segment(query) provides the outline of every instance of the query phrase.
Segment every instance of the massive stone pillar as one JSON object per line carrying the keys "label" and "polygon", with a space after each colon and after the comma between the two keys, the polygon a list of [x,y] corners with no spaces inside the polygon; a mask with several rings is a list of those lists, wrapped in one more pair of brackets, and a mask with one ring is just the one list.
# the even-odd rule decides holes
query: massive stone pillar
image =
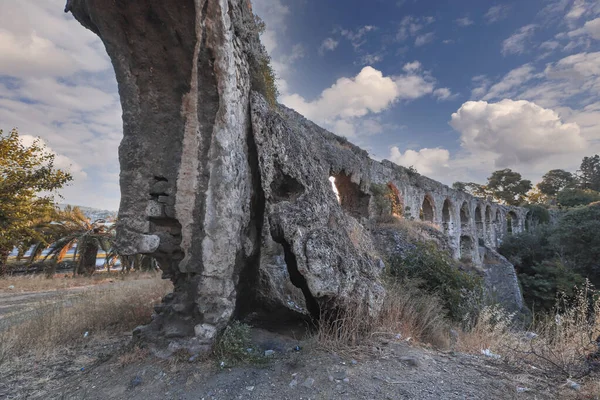
{"label": "massive stone pillar", "polygon": [[167,276],[175,282],[175,291],[162,306],[154,323],[167,338],[198,336],[200,343],[210,343],[216,332],[230,319],[235,307],[238,278],[245,266],[256,261],[259,245],[260,218],[254,218],[255,204],[260,201],[259,182],[249,156],[250,121],[249,117],[250,59],[260,46],[250,2],[242,0],[68,0],[65,11],[71,12],[80,23],[98,35],[104,43],[115,69],[123,111],[123,139],[119,149],[121,198],[117,241],[123,254],[149,253],[157,257]]}

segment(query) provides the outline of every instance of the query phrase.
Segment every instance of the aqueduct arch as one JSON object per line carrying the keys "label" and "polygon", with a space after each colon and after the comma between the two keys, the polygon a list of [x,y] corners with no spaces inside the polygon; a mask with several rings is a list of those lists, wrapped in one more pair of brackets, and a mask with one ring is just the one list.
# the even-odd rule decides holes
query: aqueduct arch
{"label": "aqueduct arch", "polygon": [[506,216],[507,232],[510,234],[514,234],[518,233],[519,229],[519,219],[517,214],[513,211],[509,211]]}
{"label": "aqueduct arch", "polygon": [[424,221],[430,222],[434,222],[435,210],[435,203],[434,201],[428,193],[424,198],[421,208],[420,213],[420,219]]}
{"label": "aqueduct arch", "polygon": [[470,222],[470,215],[468,203],[465,201],[461,207],[460,212],[460,216],[461,230],[464,231],[468,230]]}
{"label": "aqueduct arch", "polygon": [[454,212],[453,205],[447,197],[444,201],[442,209],[442,226],[443,230],[446,234],[450,234],[454,231],[453,214]]}

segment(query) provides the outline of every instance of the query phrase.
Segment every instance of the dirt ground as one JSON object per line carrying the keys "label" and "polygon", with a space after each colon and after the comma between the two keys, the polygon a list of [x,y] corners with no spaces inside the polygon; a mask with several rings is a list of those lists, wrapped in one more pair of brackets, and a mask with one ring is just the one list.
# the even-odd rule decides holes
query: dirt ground
{"label": "dirt ground", "polygon": [[[130,400],[187,399],[223,400],[236,399],[282,400],[291,399],[521,399],[596,398],[574,390],[564,382],[557,382],[530,367],[516,368],[500,359],[424,348],[397,338],[378,338],[360,348],[339,353],[326,351],[311,338],[300,340],[259,329],[253,329],[253,350],[259,354],[272,353],[265,362],[230,367],[213,358],[190,358],[186,355],[165,360],[154,357],[150,352],[133,346],[130,332],[109,335],[94,334],[71,345],[38,354],[29,354],[3,360],[0,353],[0,399],[126,399]],[[40,304],[69,300],[78,291],[0,294],[0,328],[23,320]]]}
{"label": "dirt ground", "polygon": [[[500,360],[494,360],[479,356],[443,352],[415,347],[403,341],[381,342],[376,346],[363,349],[355,354],[343,356],[321,350],[312,342],[298,342],[263,332],[257,346],[261,352],[267,347],[278,349],[266,364],[219,368],[219,360],[163,360],[155,358],[146,352],[131,350],[129,335],[93,338],[86,344],[64,350],[44,359],[37,359],[33,356],[21,358],[0,369],[0,398],[7,399],[207,399],[253,399],[270,400],[303,399],[548,399],[576,397],[576,392],[565,387],[561,388],[540,374],[511,367]],[[302,347],[299,351],[292,349],[297,345]]]}

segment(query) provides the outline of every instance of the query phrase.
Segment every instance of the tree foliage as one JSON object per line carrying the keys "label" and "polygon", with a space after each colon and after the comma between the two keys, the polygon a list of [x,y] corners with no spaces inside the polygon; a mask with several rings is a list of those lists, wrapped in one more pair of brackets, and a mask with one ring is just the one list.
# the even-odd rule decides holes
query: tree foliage
{"label": "tree foliage", "polygon": [[41,241],[46,240],[38,227],[50,218],[54,210],[54,194],[73,179],[69,173],[55,167],[55,155],[48,152],[42,142],[38,139],[28,146],[24,145],[20,138],[17,130],[13,129],[8,135],[0,129],[0,275],[5,271],[8,254],[15,247],[25,242]]}
{"label": "tree foliage", "polygon": [[437,293],[444,302],[450,316],[457,321],[462,321],[468,312],[468,302],[474,300],[469,297],[483,298],[481,278],[468,272],[460,270],[455,260],[449,255],[439,250],[433,242],[416,242],[413,249],[407,252],[401,257],[394,257],[388,261],[388,272],[392,278],[401,281],[408,279],[418,282],[420,288],[429,292]]}
{"label": "tree foliage", "polygon": [[600,155],[596,155],[588,157],[584,157],[581,164],[579,172],[579,186],[583,189],[590,189],[595,191],[600,192]]}
{"label": "tree foliage", "polygon": [[524,296],[529,305],[546,310],[551,309],[558,293],[564,293],[568,297],[574,294],[574,286],[582,283],[586,277],[596,286],[600,286],[600,203],[594,203],[588,206],[575,208],[565,212],[555,225],[540,225],[532,231],[506,237],[498,251],[515,265],[523,290]]}
{"label": "tree foliage", "polygon": [[507,168],[508,169],[499,170],[492,173],[488,180],[486,187],[496,200],[500,201],[506,204],[515,206],[524,202],[528,191],[532,188],[531,181],[522,179],[521,174],[512,170]]}
{"label": "tree foliage", "polygon": [[489,194],[485,185],[481,185],[476,183],[470,182],[454,182],[452,186],[453,189],[467,193],[477,197],[485,197]]}
{"label": "tree foliage", "polygon": [[571,261],[575,269],[590,279],[595,285],[600,286],[600,201],[585,207],[579,207],[566,212],[564,216],[559,220],[556,230],[552,238],[553,246],[561,252],[562,256]]}
{"label": "tree foliage", "polygon": [[549,197],[554,197],[562,190],[569,187],[572,187],[576,182],[575,176],[571,173],[567,171],[560,169],[553,169],[548,172],[542,177],[542,181],[537,184],[537,187],[542,194]]}
{"label": "tree foliage", "polygon": [[595,191],[588,189],[566,188],[559,192],[557,196],[557,202],[560,206],[567,207],[571,207],[584,206],[594,202],[600,201],[600,192]]}

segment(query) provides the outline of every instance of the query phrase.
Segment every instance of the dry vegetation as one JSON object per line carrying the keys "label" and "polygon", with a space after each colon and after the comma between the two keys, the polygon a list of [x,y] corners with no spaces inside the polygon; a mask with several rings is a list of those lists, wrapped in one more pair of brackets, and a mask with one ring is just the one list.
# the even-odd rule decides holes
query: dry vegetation
{"label": "dry vegetation", "polygon": [[553,314],[541,316],[535,319],[528,332],[518,331],[511,329],[512,315],[498,308],[488,307],[481,312],[472,329],[461,335],[458,349],[468,352],[479,352],[484,349],[488,349],[515,363],[522,363],[543,370],[549,375],[565,378],[579,379],[589,374],[595,369],[600,371],[600,345],[597,341],[600,337],[600,299],[595,291],[587,285],[577,291],[577,296],[569,302],[562,297],[557,300],[556,310]]}
{"label": "dry vegetation", "polygon": [[12,357],[32,352],[41,357],[64,345],[69,345],[86,340],[89,336],[107,333],[120,333],[131,330],[137,325],[148,322],[154,306],[172,287],[171,282],[154,277],[115,283],[114,286],[91,288],[73,296],[65,296],[63,301],[54,299],[44,305],[43,301],[32,316],[0,333],[0,364],[5,363]]}
{"label": "dry vegetation", "polygon": [[449,345],[451,325],[444,310],[443,303],[437,296],[426,293],[417,288],[415,282],[409,281],[389,285],[381,313],[376,319],[370,318],[366,309],[360,304],[355,304],[345,309],[350,311],[344,312],[341,307],[327,315],[323,315],[322,319],[328,322],[320,324],[316,337],[320,346],[327,350],[340,353],[356,351],[360,352],[369,347],[372,341],[378,339],[411,341],[417,343],[431,345],[437,348],[447,348]]}
{"label": "dry vegetation", "polygon": [[130,281],[155,277],[156,273],[136,273],[124,274],[116,272],[109,273],[105,272],[99,272],[91,276],[73,275],[72,273],[56,274],[50,278],[37,274],[4,277],[0,279],[0,293],[5,292],[32,292],[58,290],[95,285],[109,284],[119,281]]}

